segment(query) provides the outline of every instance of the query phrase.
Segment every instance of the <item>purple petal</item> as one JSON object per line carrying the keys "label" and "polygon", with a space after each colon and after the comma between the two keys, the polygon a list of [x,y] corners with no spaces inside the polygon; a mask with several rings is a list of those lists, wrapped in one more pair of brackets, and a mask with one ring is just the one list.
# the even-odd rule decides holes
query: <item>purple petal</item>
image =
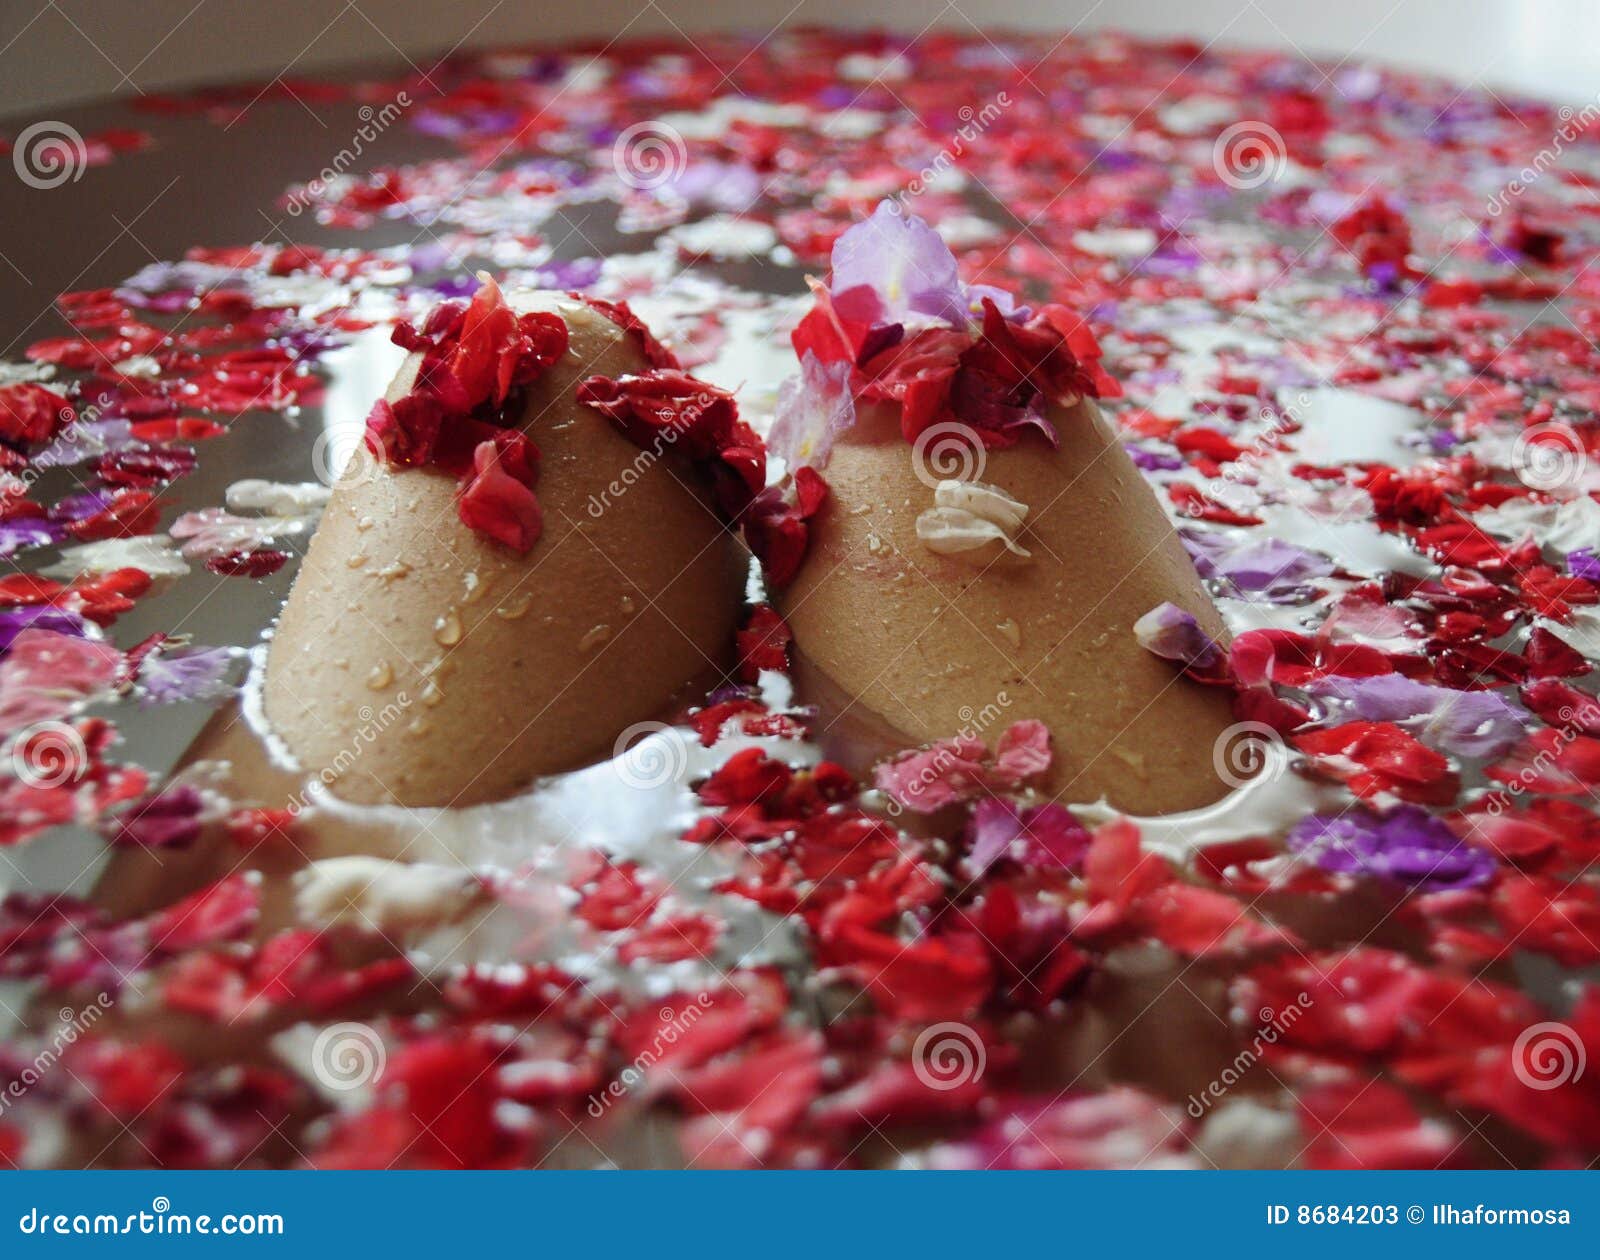
{"label": "purple petal", "polygon": [[1500,757],[1521,739],[1531,722],[1525,710],[1492,691],[1464,691],[1424,684],[1396,673],[1362,678],[1332,676],[1311,682],[1306,690],[1364,720],[1394,722],[1424,742],[1457,756],[1490,759]]}
{"label": "purple petal", "polygon": [[231,655],[226,648],[191,648],[158,652],[146,657],[137,677],[144,690],[143,703],[146,707],[170,702],[211,700],[227,694],[231,689],[225,678],[231,663]]}
{"label": "purple petal", "polygon": [[1143,471],[1170,471],[1185,467],[1185,462],[1181,457],[1167,452],[1151,450],[1130,444],[1125,447],[1131,459]]}
{"label": "purple petal", "polygon": [[1591,582],[1600,583],[1600,556],[1592,549],[1585,548],[1568,553],[1566,558],[1569,570],[1572,575]]}
{"label": "purple petal", "polygon": [[1331,574],[1335,566],[1326,558],[1308,550],[1274,538],[1253,535],[1241,540],[1215,530],[1183,530],[1182,539],[1202,577],[1222,579],[1238,592],[1265,595],[1269,600],[1286,602],[1297,599],[1308,581]]}
{"label": "purple petal", "polygon": [[746,164],[725,162],[696,156],[669,185],[673,192],[687,202],[736,213],[748,210],[761,196],[763,181],[756,171]]}
{"label": "purple petal", "polygon": [[955,259],[945,242],[926,222],[885,199],[869,218],[849,229],[834,243],[830,289],[835,294],[864,285],[877,295],[883,308],[879,323],[910,322],[913,315],[964,327],[967,321],[967,306]]}
{"label": "purple petal", "polygon": [[1202,631],[1193,615],[1169,602],[1156,606],[1137,620],[1133,627],[1136,638],[1145,649],[1162,658],[1200,669],[1211,668],[1220,662],[1222,654],[1219,645]]}
{"label": "purple petal", "polygon": [[583,290],[589,288],[599,279],[602,269],[602,261],[594,256],[569,260],[551,259],[538,269],[536,283],[541,287],[565,290]]}
{"label": "purple petal", "polygon": [[1280,540],[1268,538],[1229,551],[1217,564],[1217,572],[1241,591],[1270,593],[1300,587],[1309,579],[1330,575],[1334,568],[1332,562],[1310,551]]}
{"label": "purple petal", "polygon": [[0,612],[0,657],[8,652],[16,638],[25,630],[38,629],[87,638],[87,625],[83,618],[71,612],[47,606],[31,606]]}
{"label": "purple petal", "polygon": [[855,422],[854,402],[849,386],[850,364],[844,361],[825,365],[808,350],[802,361],[800,374],[784,381],[780,388],[775,420],[768,439],[768,448],[783,458],[791,471],[803,466],[825,467],[835,439]]}
{"label": "purple petal", "polygon": [[29,547],[54,544],[65,537],[65,528],[39,518],[20,518],[0,522],[0,558],[9,558],[19,551]]}
{"label": "purple petal", "polygon": [[1498,866],[1490,853],[1461,843],[1445,824],[1416,806],[1399,806],[1382,817],[1360,809],[1338,816],[1314,815],[1299,822],[1288,835],[1289,848],[1329,872],[1349,874],[1364,874],[1394,880],[1416,888],[1432,890],[1473,887],[1490,881]]}
{"label": "purple petal", "polygon": [[979,284],[966,287],[964,295],[968,313],[975,319],[982,320],[983,303],[986,299],[993,302],[1002,316],[1012,322],[1024,322],[1032,316],[1032,308],[1018,303],[1014,294],[1007,290],[992,285]]}
{"label": "purple petal", "polygon": [[105,510],[111,499],[110,492],[88,492],[64,496],[56,502],[50,510],[51,521],[62,522],[73,522],[85,519]]}

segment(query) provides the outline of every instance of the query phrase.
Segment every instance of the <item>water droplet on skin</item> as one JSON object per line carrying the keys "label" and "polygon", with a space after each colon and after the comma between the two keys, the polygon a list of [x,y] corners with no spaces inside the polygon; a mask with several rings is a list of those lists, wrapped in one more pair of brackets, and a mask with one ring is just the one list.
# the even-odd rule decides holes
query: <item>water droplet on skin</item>
{"label": "water droplet on skin", "polygon": [[995,626],[999,633],[1014,647],[1020,647],[1022,637],[1020,628],[1014,620],[1009,618]]}
{"label": "water droplet on skin", "polygon": [[517,620],[526,613],[531,602],[531,595],[524,595],[496,608],[495,615],[505,620]]}
{"label": "water droplet on skin", "polygon": [[621,609],[624,615],[632,615],[636,609],[636,605],[631,597],[624,595],[621,600]]}
{"label": "water droplet on skin", "polygon": [[403,578],[411,572],[410,566],[403,561],[397,560],[377,571],[377,576],[386,581],[390,581]]}
{"label": "water droplet on skin", "polygon": [[371,529],[375,523],[374,517],[369,516],[362,516],[356,522],[356,527],[358,531],[365,532]]}
{"label": "water droplet on skin", "polygon": [[421,693],[421,702],[428,707],[435,707],[443,701],[443,693],[436,681],[430,679],[425,685]]}
{"label": "water droplet on skin", "polygon": [[483,578],[476,572],[470,572],[465,575],[464,583],[465,591],[462,602],[469,605],[479,602],[487,592],[489,587],[492,583],[492,578]]}
{"label": "water droplet on skin", "polygon": [[409,735],[416,736],[421,736],[427,734],[431,729],[431,724],[424,718],[419,717],[408,724],[406,728]]}
{"label": "water droplet on skin", "polygon": [[372,690],[381,690],[388,687],[393,682],[393,674],[390,664],[385,660],[379,660],[373,667],[367,676],[366,685]]}
{"label": "water droplet on skin", "polygon": [[608,624],[602,624],[594,627],[584,635],[579,644],[579,652],[588,652],[610,640],[613,632]]}
{"label": "water droplet on skin", "polygon": [[433,638],[442,646],[451,647],[459,643],[464,635],[461,619],[456,610],[452,609],[436,620]]}
{"label": "water droplet on skin", "polygon": [[367,562],[368,557],[364,553],[357,552],[351,554],[346,561],[348,567],[353,568],[359,568]]}

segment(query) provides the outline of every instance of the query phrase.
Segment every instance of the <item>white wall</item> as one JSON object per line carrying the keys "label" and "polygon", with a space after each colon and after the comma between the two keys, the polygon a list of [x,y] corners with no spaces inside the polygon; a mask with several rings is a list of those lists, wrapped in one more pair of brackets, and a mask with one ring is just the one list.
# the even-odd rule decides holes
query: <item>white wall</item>
{"label": "white wall", "polygon": [[238,78],[306,74],[340,63],[407,56],[425,68],[451,46],[551,40],[577,34],[612,36],[737,27],[761,33],[781,24],[885,25],[913,34],[934,24],[960,30],[975,24],[1061,29],[1113,26],[1132,31],[1188,34],[1225,43],[1294,46],[1316,53],[1351,53],[1449,72],[1467,81],[1587,102],[1600,93],[1600,0],[1185,0],[720,0],[363,0],[0,0],[0,114],[33,114],[52,105],[111,94]]}

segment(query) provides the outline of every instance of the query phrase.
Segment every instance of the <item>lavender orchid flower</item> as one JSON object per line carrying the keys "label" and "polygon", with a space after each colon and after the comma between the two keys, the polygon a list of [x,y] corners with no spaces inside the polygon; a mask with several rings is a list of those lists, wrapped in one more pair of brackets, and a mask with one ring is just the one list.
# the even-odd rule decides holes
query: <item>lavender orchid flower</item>
{"label": "lavender orchid flower", "polygon": [[876,324],[940,321],[963,327],[967,321],[968,304],[953,254],[938,233],[923,220],[905,212],[886,199],[870,217],[841,234],[833,247],[831,291],[836,295],[861,286],[875,293],[881,305]]}

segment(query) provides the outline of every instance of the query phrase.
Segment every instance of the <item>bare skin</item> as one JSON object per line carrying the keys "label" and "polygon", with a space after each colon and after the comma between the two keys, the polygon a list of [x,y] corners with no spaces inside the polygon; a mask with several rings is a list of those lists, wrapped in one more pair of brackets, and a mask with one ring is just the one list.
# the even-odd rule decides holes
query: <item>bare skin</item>
{"label": "bare skin", "polygon": [[832,494],[813,524],[811,551],[782,605],[808,668],[844,697],[858,763],[969,729],[991,743],[1005,725],[1022,718],[1042,719],[1051,729],[1055,761],[1042,787],[1068,803],[1105,799],[1134,813],[1165,813],[1206,806],[1226,792],[1213,767],[1213,744],[1233,720],[1226,693],[1190,682],[1140,647],[1131,631],[1135,619],[1165,600],[1191,611],[1208,634],[1222,639],[1224,626],[1169,521],[1098,409],[1086,402],[1051,414],[1062,440],[1055,452],[1030,437],[1011,449],[987,452],[977,480],[996,486],[1031,509],[1017,540],[1033,557],[1022,561],[995,544],[965,556],[936,555],[916,535],[916,519],[934,502],[889,408],[869,408],[834,450],[825,472]]}
{"label": "bare skin", "polygon": [[[544,534],[525,557],[473,532],[456,517],[454,479],[428,470],[393,471],[377,467],[365,451],[334,493],[275,632],[266,671],[265,706],[270,724],[305,770],[334,772],[332,791],[359,804],[464,805],[504,798],[544,775],[608,754],[620,731],[659,712],[686,683],[723,664],[742,607],[746,555],[673,454],[644,453],[573,396],[582,378],[643,371],[646,366],[632,337],[583,303],[553,294],[513,295],[518,308],[555,310],[569,323],[569,351],[530,390],[522,425],[540,449]],[[388,391],[392,400],[408,389],[418,364],[413,355]]]}
{"label": "bare skin", "polygon": [[[873,649],[881,660],[909,642],[914,669],[888,659],[875,666],[901,695],[923,697],[932,738],[998,710],[997,724],[1028,715],[1050,720],[1069,799],[1082,799],[1071,776],[1100,761],[1077,741],[1084,722],[1113,697],[1131,706],[1147,697],[1165,725],[1130,724],[1161,768],[1175,763],[1196,772],[1197,795],[1210,799],[1200,768],[1210,765],[1212,728],[1230,720],[1225,707],[1144,655],[1107,608],[1130,620],[1163,597],[1190,607],[1209,631],[1220,632],[1215,613],[1148,491],[1114,443],[1103,447],[1101,464],[1084,451],[1054,457],[1034,446],[990,455],[984,477],[1031,505],[1036,526],[1018,536],[1035,558],[1027,564],[973,565],[932,555],[915,538],[914,520],[933,494],[910,470],[910,455],[898,438],[841,446],[827,471],[837,497],[818,522],[817,548],[788,601],[812,670]],[[1007,1032],[1020,1050],[1019,1076],[1040,1091],[1136,1084],[1178,1101],[1204,1090],[1239,1051],[1227,1021],[1227,972],[1133,949],[1111,955],[1063,1010],[1016,1019]],[[404,826],[381,814],[354,817],[312,806],[287,839],[242,851],[213,824],[196,844],[180,850],[118,849],[99,884],[95,901],[118,918],[144,914],[244,867],[261,875],[262,917],[249,939],[256,942],[307,920],[296,904],[297,874],[314,861],[356,855],[456,866],[467,858],[429,830]],[[324,1026],[330,1014],[288,1003],[223,1023],[125,997],[96,1026],[97,1034],[160,1039],[197,1067],[250,1063],[283,1067],[272,1038],[298,1025]],[[629,1097],[540,1157],[540,1167],[589,1166],[604,1158],[624,1167],[677,1167],[684,1159],[676,1116]],[[227,768],[226,795],[240,802],[280,805],[296,797],[305,777],[271,764],[232,706],[218,715],[184,758]],[[1402,946],[1392,904],[1367,888],[1359,899],[1262,901],[1309,941],[1349,939],[1352,920],[1374,945]],[[66,1134],[56,1158],[63,1166],[141,1164],[149,1157],[130,1130],[107,1112]],[[889,751],[910,740],[911,707],[890,705],[888,720],[850,699],[871,689],[825,694],[801,673],[798,698],[851,718]],[[341,965],[352,966],[417,947],[433,930],[404,926],[379,934],[357,916],[329,931]],[[372,1021],[439,1010],[437,977],[424,976],[339,1009],[338,1018]],[[253,1164],[292,1164],[304,1158],[301,1133],[329,1104],[309,1093],[290,1119],[250,1154]],[[863,1164],[891,1163],[936,1135],[931,1126],[875,1133],[852,1153]],[[998,632],[981,636],[1005,667],[969,659],[966,669],[940,672],[936,663],[975,653],[972,625],[988,628],[1002,612],[1019,630],[1020,646]],[[1079,620],[1095,642],[1086,669],[1074,654],[1062,657],[1080,672],[1064,694],[1048,630],[1073,650]],[[1004,667],[1041,681],[1015,685],[1003,707],[972,680]],[[1104,422],[1088,411],[1059,419],[1065,446],[1098,434]],[[503,911],[483,898],[451,913],[464,934],[480,919]],[[1164,773],[1154,780],[1125,779],[1141,808],[1170,786]],[[61,995],[50,992],[31,1011],[34,1028],[50,1029]],[[507,835],[506,867],[543,836]],[[156,995],[164,972],[136,980],[133,993]],[[1269,1076],[1242,1084],[1239,1095],[1273,1093]],[[897,642],[879,622],[892,617],[912,632]],[[1516,1153],[1515,1136],[1493,1131],[1496,1148]],[[1104,530],[1113,508],[1124,530]],[[861,437],[882,436],[870,416]],[[939,626],[947,636],[935,644],[922,642]],[[1138,597],[1120,596],[1123,575]],[[1083,710],[1059,707],[1062,693]],[[813,611],[835,599],[827,618]]]}

